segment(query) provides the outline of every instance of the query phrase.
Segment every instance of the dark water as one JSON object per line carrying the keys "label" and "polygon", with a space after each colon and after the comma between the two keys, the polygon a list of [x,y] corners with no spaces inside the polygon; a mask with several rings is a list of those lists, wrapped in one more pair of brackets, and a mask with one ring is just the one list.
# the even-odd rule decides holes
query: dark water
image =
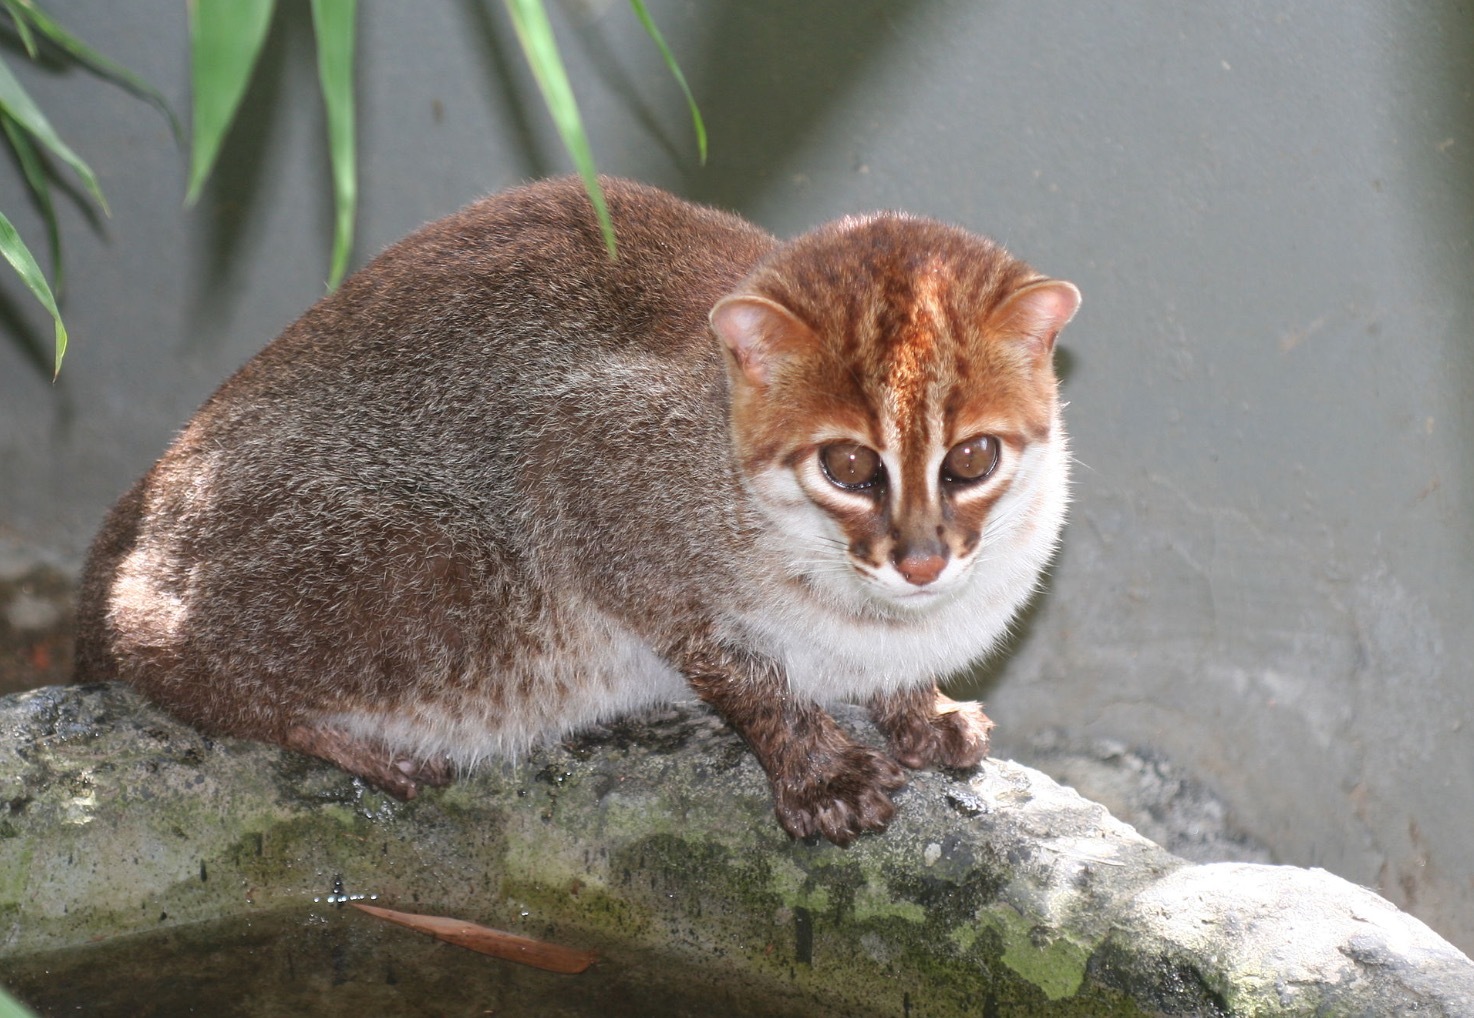
{"label": "dark water", "polygon": [[703,963],[640,951],[627,945],[571,943],[567,946],[596,950],[601,960],[583,975],[559,975],[489,958],[373,919],[352,910],[268,915],[248,921],[212,922],[113,939],[84,948],[0,962],[0,983],[41,1015],[132,1016],[459,1016],[578,1016],[820,1016],[855,1012],[814,998],[775,972],[771,978],[756,977],[718,959]]}

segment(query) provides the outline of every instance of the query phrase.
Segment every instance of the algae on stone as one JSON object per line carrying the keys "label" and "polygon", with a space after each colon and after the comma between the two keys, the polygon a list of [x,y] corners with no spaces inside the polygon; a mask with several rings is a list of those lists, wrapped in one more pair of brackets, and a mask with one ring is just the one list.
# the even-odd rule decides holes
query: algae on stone
{"label": "algae on stone", "polygon": [[[213,966],[231,952],[193,936],[210,928],[253,944],[252,924],[337,932],[362,971],[333,973],[334,951],[313,931],[296,978],[350,981],[344,1011],[413,1009],[395,985],[445,992],[451,978],[394,968],[401,949],[339,916],[335,900],[361,894],[392,907],[456,916],[605,953],[615,988],[627,971],[696,981],[719,1000],[765,1000],[763,1014],[1010,1014],[1090,1017],[1143,1014],[1368,1013],[1474,1014],[1474,965],[1413,918],[1327,874],[1258,865],[1218,871],[1177,860],[1077,795],[1020,765],[992,760],[965,777],[919,771],[899,794],[892,828],[846,849],[791,841],[774,822],[765,776],[738,739],[702,707],[683,707],[601,729],[513,764],[493,761],[470,779],[399,804],[329,766],[270,747],[199,735],[116,686],[53,688],[0,700],[0,917],[0,956],[8,973],[31,963],[85,969],[108,953],[159,940]],[[879,736],[855,714],[840,718],[871,742]],[[1308,938],[1302,931],[1321,921],[1335,932]]]}

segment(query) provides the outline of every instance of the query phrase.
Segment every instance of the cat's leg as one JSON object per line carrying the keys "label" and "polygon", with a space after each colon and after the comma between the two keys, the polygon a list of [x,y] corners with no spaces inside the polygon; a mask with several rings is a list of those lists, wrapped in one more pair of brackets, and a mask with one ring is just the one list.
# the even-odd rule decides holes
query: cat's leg
{"label": "cat's leg", "polygon": [[995,726],[976,702],[958,702],[939,692],[933,682],[924,686],[895,693],[877,695],[867,704],[873,719],[885,735],[895,758],[906,766],[914,769],[936,764],[951,768],[972,768],[987,755],[990,743],[990,730]]}
{"label": "cat's leg", "polygon": [[299,725],[287,730],[283,743],[287,748],[328,761],[395,797],[405,800],[416,798],[421,785],[440,786],[448,784],[453,776],[450,762],[446,759],[424,760],[390,752],[383,744],[350,735],[338,729],[324,726]]}
{"label": "cat's leg", "polygon": [[819,705],[793,696],[781,671],[776,665],[712,644],[682,654],[681,669],[695,692],[716,710],[743,736],[768,775],[779,823],[794,838],[820,836],[845,847],[863,832],[884,830],[895,812],[889,793],[905,785],[904,771],[885,753],[853,741]]}

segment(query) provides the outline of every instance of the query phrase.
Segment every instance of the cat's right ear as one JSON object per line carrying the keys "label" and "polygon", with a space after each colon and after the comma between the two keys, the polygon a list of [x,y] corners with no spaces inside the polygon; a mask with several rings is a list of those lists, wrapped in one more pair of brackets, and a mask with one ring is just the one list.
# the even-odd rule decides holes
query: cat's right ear
{"label": "cat's right ear", "polygon": [[767,298],[748,294],[736,294],[724,298],[713,307],[709,317],[712,328],[725,345],[744,376],[754,385],[765,386],[771,379],[778,364],[792,352],[811,347],[814,341],[813,331],[785,307]]}
{"label": "cat's right ear", "polygon": [[1080,305],[1081,297],[1079,290],[1072,283],[1053,279],[1041,279],[1031,282],[1009,296],[993,314],[990,324],[1001,333],[1023,340],[1036,360],[1045,360],[1052,351],[1058,334],[1073,317]]}

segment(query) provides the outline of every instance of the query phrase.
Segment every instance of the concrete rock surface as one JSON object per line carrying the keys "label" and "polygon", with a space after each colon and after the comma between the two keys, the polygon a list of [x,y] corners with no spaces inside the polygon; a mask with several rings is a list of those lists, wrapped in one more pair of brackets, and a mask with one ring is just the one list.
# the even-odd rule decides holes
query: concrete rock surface
{"label": "concrete rock surface", "polygon": [[[76,992],[169,1013],[164,995],[181,982],[142,950],[161,941],[186,963],[192,1002],[219,982],[227,995],[210,1013],[451,1013],[452,981],[502,1014],[616,1013],[603,1003],[583,1012],[542,997],[542,985],[495,989],[480,974],[439,978],[437,965],[504,966],[343,909],[343,900],[362,898],[405,911],[449,915],[598,951],[609,997],[631,996],[632,1014],[1474,1015],[1474,965],[1460,951],[1373,893],[1322,871],[1244,863],[1188,864],[1043,774],[1004,760],[964,774],[918,772],[900,794],[893,827],[848,849],[790,841],[774,822],[765,777],[745,747],[717,718],[694,704],[599,728],[518,762],[493,762],[468,779],[401,804],[324,764],[267,746],[200,735],[119,686],[50,687],[0,699],[0,981],[46,1014],[70,1008]],[[250,976],[250,992],[215,967],[223,957],[270,955],[285,967]],[[263,999],[278,984],[298,995],[273,1012]],[[840,720],[870,742],[879,738],[857,712]],[[201,929],[219,934],[210,948],[190,938]],[[668,1004],[664,980],[681,984]]]}

